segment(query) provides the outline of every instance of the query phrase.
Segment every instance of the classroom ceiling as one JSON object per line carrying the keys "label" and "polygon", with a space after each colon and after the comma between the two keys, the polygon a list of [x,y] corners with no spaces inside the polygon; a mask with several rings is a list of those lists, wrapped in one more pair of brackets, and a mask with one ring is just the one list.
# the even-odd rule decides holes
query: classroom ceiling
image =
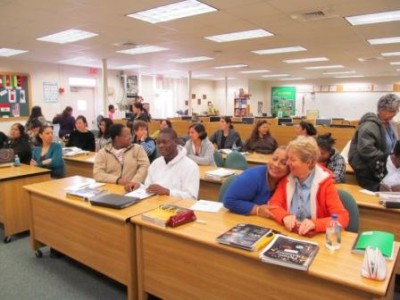
{"label": "classroom ceiling", "polygon": [[[106,58],[108,69],[116,69],[125,65],[137,64],[144,65],[139,72],[145,74],[174,74],[178,76],[186,76],[190,70],[193,77],[203,74],[213,75],[204,79],[213,79],[228,76],[238,78],[246,77],[267,80],[259,74],[243,74],[239,71],[266,69],[271,71],[267,74],[288,74],[292,78],[300,77],[305,79],[330,78],[335,75],[324,75],[323,72],[354,71],[353,75],[363,75],[367,77],[400,76],[400,65],[391,65],[390,62],[400,62],[400,56],[388,57],[381,56],[381,52],[400,52],[400,43],[383,45],[370,45],[366,39],[400,36],[400,21],[358,26],[351,26],[343,17],[396,10],[400,10],[400,0],[215,0],[201,0],[219,11],[161,23],[153,24],[127,17],[126,15],[143,10],[177,2],[178,0],[53,0],[0,0],[0,37],[0,48],[14,48],[30,51],[4,59],[54,63],[79,57],[93,60],[84,66],[101,67],[101,60]],[[78,29],[98,33],[96,37],[67,44],[52,43],[35,40],[40,37],[68,29]],[[275,36],[233,42],[217,43],[203,38],[207,36],[255,29],[265,29]],[[168,51],[134,56],[115,52],[136,46],[137,45],[151,45],[169,48]],[[257,55],[250,51],[262,49],[288,47],[300,45],[309,51],[270,55]],[[193,57],[206,55],[214,60],[185,64],[169,62],[170,59]],[[330,61],[309,63],[289,64],[281,61],[288,59],[310,58],[312,57],[326,57]],[[322,65],[344,65],[343,69],[323,70],[309,70],[304,67]],[[245,69],[225,69],[217,70],[212,67],[232,64],[247,64]]]}

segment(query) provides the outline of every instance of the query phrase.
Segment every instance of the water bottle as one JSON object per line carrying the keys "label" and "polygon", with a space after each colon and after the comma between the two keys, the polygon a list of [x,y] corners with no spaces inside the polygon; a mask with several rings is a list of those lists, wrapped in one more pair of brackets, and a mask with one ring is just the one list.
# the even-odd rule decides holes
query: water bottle
{"label": "water bottle", "polygon": [[333,250],[337,250],[340,248],[341,244],[341,233],[342,227],[338,221],[338,217],[337,214],[332,214],[330,223],[327,228],[326,231],[326,242],[325,244],[328,249]]}
{"label": "water bottle", "polygon": [[18,155],[15,155],[14,162],[14,166],[20,166],[21,162],[20,164],[20,159]]}
{"label": "water bottle", "polygon": [[232,151],[238,151],[239,148],[237,146],[235,142],[232,147]]}

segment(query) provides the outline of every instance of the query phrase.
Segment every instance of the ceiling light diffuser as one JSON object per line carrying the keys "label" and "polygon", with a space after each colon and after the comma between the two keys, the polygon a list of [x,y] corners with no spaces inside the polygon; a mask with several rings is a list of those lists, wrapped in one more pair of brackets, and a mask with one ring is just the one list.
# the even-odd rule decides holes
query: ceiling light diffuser
{"label": "ceiling light diffuser", "polygon": [[259,38],[273,36],[275,35],[263,29],[257,29],[255,30],[244,31],[218,35],[205,37],[206,39],[211,40],[218,43],[235,41],[242,40]]}
{"label": "ceiling light diffuser", "polygon": [[342,65],[327,65],[325,66],[316,66],[310,67],[306,67],[304,68],[310,70],[325,69],[331,69],[344,68],[344,66]]}
{"label": "ceiling light diffuser", "polygon": [[262,50],[250,51],[256,54],[263,55],[267,55],[285,53],[296,52],[303,51],[307,51],[307,49],[303,47],[299,46],[295,46],[291,47],[278,48],[268,49],[264,49]]}
{"label": "ceiling light diffuser", "polygon": [[248,65],[242,64],[239,64],[235,65],[227,65],[214,67],[214,69],[222,69],[235,68],[239,68],[248,67]]}
{"label": "ceiling light diffuser", "polygon": [[197,57],[183,58],[175,59],[171,59],[168,61],[179,63],[185,63],[198,62],[202,61],[213,60],[214,58],[204,56],[201,56]]}
{"label": "ceiling light diffuser", "polygon": [[329,61],[329,59],[325,57],[317,57],[313,58],[309,58],[299,59],[283,60],[283,62],[290,64],[300,63],[315,62],[325,61]]}
{"label": "ceiling light diffuser", "polygon": [[390,44],[395,43],[400,43],[400,36],[395,37],[379,38],[373,39],[369,39],[368,42],[372,45]]}
{"label": "ceiling light diffuser", "polygon": [[140,46],[134,48],[116,51],[118,53],[133,55],[145,54],[150,53],[159,52],[168,50],[170,49],[162,47],[156,46]]}
{"label": "ceiling light diffuser", "polygon": [[378,13],[363,15],[349,17],[345,17],[345,18],[348,22],[354,26],[359,25],[371,24],[389,22],[396,21],[400,21],[400,10],[396,10],[398,11],[390,11],[386,12]]}
{"label": "ceiling light diffuser", "polygon": [[72,29],[64,31],[39,38],[36,40],[62,44],[69,43],[94,37],[94,36],[98,36],[98,34],[90,32],[79,30],[73,29]]}
{"label": "ceiling light diffuser", "polygon": [[198,1],[192,0],[187,0],[176,3],[158,7],[153,9],[143,11],[127,15],[129,17],[133,18],[154,24],[173,20],[202,14],[217,11],[217,9],[205,4]]}
{"label": "ceiling light diffuser", "polygon": [[400,56],[400,52],[384,52],[386,53],[381,53],[381,55],[385,57],[394,56]]}
{"label": "ceiling light diffuser", "polygon": [[269,70],[249,70],[247,71],[240,71],[240,73],[247,74],[254,74],[263,73],[267,73],[271,71]]}
{"label": "ceiling light diffuser", "polygon": [[28,52],[27,50],[23,50],[8,48],[0,48],[0,56],[5,57],[13,56],[16,55]]}

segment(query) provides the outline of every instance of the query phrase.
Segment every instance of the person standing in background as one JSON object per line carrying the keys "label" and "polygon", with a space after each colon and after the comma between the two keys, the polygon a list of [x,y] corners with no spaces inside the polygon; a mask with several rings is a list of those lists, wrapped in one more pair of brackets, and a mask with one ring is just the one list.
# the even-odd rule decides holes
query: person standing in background
{"label": "person standing in background", "polygon": [[108,107],[108,117],[111,121],[112,120],[114,119],[114,115],[116,110],[114,106],[115,105],[110,104]]}
{"label": "person standing in background", "polygon": [[355,173],[356,179],[359,185],[364,188],[373,191],[378,191],[380,183],[386,174],[386,169],[385,167],[387,158],[392,151],[398,138],[398,134],[395,125],[392,120],[399,110],[400,102],[400,98],[394,94],[388,94],[381,97],[377,104],[377,114],[370,112],[365,114],[361,119],[358,127],[351,141],[348,158],[351,165]]}
{"label": "person standing in background", "polygon": [[31,110],[31,113],[27,121],[25,126],[25,130],[28,132],[32,127],[32,122],[35,120],[39,120],[42,125],[46,125],[46,120],[42,113],[41,107],[39,106],[33,106]]}
{"label": "person standing in background", "polygon": [[148,113],[141,102],[135,102],[132,107],[132,112],[133,110],[134,116],[133,121],[140,120],[146,122],[150,122],[150,117]]}
{"label": "person standing in background", "polygon": [[58,124],[60,125],[59,136],[60,138],[64,138],[67,134],[68,135],[75,130],[75,119],[72,115],[73,111],[73,107],[67,106],[61,114],[56,115],[53,119],[52,123],[54,124]]}

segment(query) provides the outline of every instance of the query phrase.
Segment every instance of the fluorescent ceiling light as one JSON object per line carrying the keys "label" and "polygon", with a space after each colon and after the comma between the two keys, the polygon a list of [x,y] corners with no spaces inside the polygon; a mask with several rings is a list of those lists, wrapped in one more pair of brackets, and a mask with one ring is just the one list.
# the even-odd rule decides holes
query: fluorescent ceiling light
{"label": "fluorescent ceiling light", "polygon": [[357,73],[354,70],[352,71],[347,71],[331,72],[323,72],[323,75],[333,75],[348,74],[352,74]]}
{"label": "fluorescent ceiling light", "polygon": [[220,77],[213,79],[217,81],[226,80],[234,80],[238,78],[233,77],[229,77],[227,78],[223,77]]}
{"label": "fluorescent ceiling light", "polygon": [[335,76],[335,78],[361,78],[365,76],[363,75],[359,74],[361,75],[347,75],[339,76]]}
{"label": "fluorescent ceiling light", "polygon": [[207,77],[214,76],[212,74],[208,74],[204,73],[202,74],[193,74],[192,77],[194,78],[198,78]]}
{"label": "fluorescent ceiling light", "polygon": [[283,53],[298,52],[302,51],[306,51],[308,50],[303,47],[299,46],[295,46],[291,47],[278,48],[268,49],[264,49],[262,50],[250,51],[256,54],[263,55],[267,55]]}
{"label": "fluorescent ceiling light", "polygon": [[298,59],[284,60],[282,61],[289,64],[298,63],[317,62],[324,61],[329,61],[329,59],[325,57],[317,57],[313,58],[310,58]]}
{"label": "fluorescent ceiling light", "polygon": [[361,25],[379,23],[398,21],[400,20],[400,10],[396,10],[398,11],[390,11],[386,12],[378,13],[363,15],[349,17],[345,17],[346,20],[351,24],[355,26],[357,25]]}
{"label": "fluorescent ceiling light", "polygon": [[331,69],[344,68],[344,66],[342,65],[327,65],[325,66],[316,66],[310,67],[306,67],[304,68],[310,70],[325,69]]}
{"label": "fluorescent ceiling light", "polygon": [[227,42],[250,39],[274,36],[274,34],[262,29],[258,29],[254,30],[244,31],[218,35],[205,37],[205,38],[219,43],[226,42]]}
{"label": "fluorescent ceiling light", "polygon": [[400,61],[396,62],[390,62],[390,65],[400,65]]}
{"label": "fluorescent ceiling light", "polygon": [[23,50],[7,48],[0,48],[0,56],[7,57],[24,53],[28,52],[27,50]]}
{"label": "fluorescent ceiling light", "polygon": [[262,77],[267,78],[284,77],[291,76],[288,74],[271,74],[269,75],[262,75]]}
{"label": "fluorescent ceiling light", "polygon": [[222,69],[235,68],[239,68],[248,67],[248,65],[242,64],[238,64],[236,65],[232,65],[218,66],[213,68],[216,69]]}
{"label": "fluorescent ceiling light", "polygon": [[118,53],[133,55],[143,54],[157,52],[169,50],[170,49],[162,47],[156,46],[141,46],[137,47],[129,49],[116,51]]}
{"label": "fluorescent ceiling light", "polygon": [[132,64],[130,65],[125,65],[117,67],[114,68],[117,69],[126,70],[129,69],[134,69],[145,68],[146,66],[138,64]]}
{"label": "fluorescent ceiling light", "polygon": [[400,43],[400,36],[396,37],[381,38],[373,39],[369,39],[368,42],[372,45],[390,44],[395,43]]}
{"label": "fluorescent ceiling light", "polygon": [[267,73],[271,71],[269,70],[249,70],[247,71],[240,71],[240,73],[247,74],[254,74],[263,73]]}
{"label": "fluorescent ceiling light", "polygon": [[381,53],[381,55],[385,57],[394,56],[400,56],[400,52],[384,52],[386,53]]}
{"label": "fluorescent ceiling light", "polygon": [[171,59],[168,61],[179,63],[185,63],[198,62],[202,61],[213,60],[214,58],[204,56],[201,56],[197,57],[184,58],[176,59]]}
{"label": "fluorescent ceiling light", "polygon": [[37,39],[37,40],[62,44],[73,42],[90,38],[98,35],[99,34],[74,29],[70,29],[70,30],[63,31],[61,32],[46,36],[38,38]]}
{"label": "fluorescent ceiling light", "polygon": [[137,19],[154,24],[157,23],[169,21],[181,18],[217,11],[217,9],[195,0],[188,0],[176,3],[158,7],[156,8],[127,15],[129,17]]}
{"label": "fluorescent ceiling light", "polygon": [[297,77],[293,77],[295,78],[280,78],[280,80],[288,80],[286,81],[294,80],[292,81],[299,80],[305,80],[305,78]]}
{"label": "fluorescent ceiling light", "polygon": [[69,59],[58,61],[58,62],[62,64],[74,65],[85,66],[96,66],[100,65],[99,61],[96,61],[98,60],[82,57],[76,57],[74,58]]}

